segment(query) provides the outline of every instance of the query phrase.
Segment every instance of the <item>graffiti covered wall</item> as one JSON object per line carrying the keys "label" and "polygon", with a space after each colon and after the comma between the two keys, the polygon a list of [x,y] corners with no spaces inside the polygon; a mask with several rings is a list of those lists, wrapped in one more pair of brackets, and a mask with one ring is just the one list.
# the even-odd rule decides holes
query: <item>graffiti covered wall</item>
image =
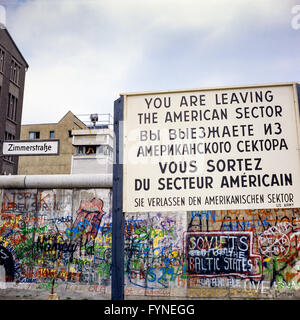
{"label": "graffiti covered wall", "polygon": [[105,284],[109,277],[109,254],[106,250],[110,251],[110,240],[109,235],[105,236],[104,228],[110,228],[111,214],[111,189],[100,189],[76,190],[66,189],[64,190],[2,190],[0,230],[0,263],[5,269],[5,282],[35,283],[40,290],[49,287],[54,277],[56,278],[56,286],[62,283],[87,284]]}
{"label": "graffiti covered wall", "polygon": [[[289,297],[300,298],[300,262],[299,258],[300,224],[300,210],[283,208],[262,210],[204,211],[199,211],[158,213],[126,213],[124,228],[125,253],[124,260],[125,286],[125,296],[180,297],[185,299],[218,298],[224,299],[233,298],[278,298]],[[110,298],[111,270],[111,189],[76,189],[24,190],[2,189],[1,193],[0,242],[0,274],[2,282],[14,284],[26,283],[30,288],[49,291],[55,277],[54,287],[65,286],[66,290],[71,290],[91,293]]]}

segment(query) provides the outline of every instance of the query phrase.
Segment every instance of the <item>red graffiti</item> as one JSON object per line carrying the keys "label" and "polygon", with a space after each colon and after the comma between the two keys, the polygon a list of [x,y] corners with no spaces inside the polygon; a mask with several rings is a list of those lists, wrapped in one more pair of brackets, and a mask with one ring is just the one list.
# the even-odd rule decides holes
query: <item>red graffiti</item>
{"label": "red graffiti", "polygon": [[86,238],[88,242],[91,238],[91,237],[95,239],[97,235],[102,218],[104,214],[103,210],[102,209],[103,205],[103,201],[102,200],[97,198],[93,198],[90,202],[90,200],[81,200],[79,208],[77,211],[77,217],[74,223],[74,225],[78,225],[79,223],[88,220],[89,224],[88,228],[86,228],[83,238]]}

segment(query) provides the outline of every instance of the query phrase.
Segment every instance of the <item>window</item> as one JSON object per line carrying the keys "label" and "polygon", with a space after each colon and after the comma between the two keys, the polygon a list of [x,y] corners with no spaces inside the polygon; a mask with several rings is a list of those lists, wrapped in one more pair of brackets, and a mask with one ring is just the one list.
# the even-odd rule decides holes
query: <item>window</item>
{"label": "window", "polygon": [[[16,137],[12,134],[8,132],[5,132],[5,140],[7,141],[16,139],[14,138]],[[14,160],[13,156],[6,156],[8,155],[4,156],[4,159],[11,162],[14,162],[13,158]]]}
{"label": "window", "polygon": [[5,132],[5,140],[14,140],[15,138],[16,137],[12,134],[8,132]]}
{"label": "window", "polygon": [[49,134],[49,138],[52,139],[56,136],[55,135],[54,131],[50,131]]}
{"label": "window", "polygon": [[29,134],[29,139],[39,139],[40,137],[40,132],[38,131],[30,131]]}
{"label": "window", "polygon": [[78,146],[77,149],[77,154],[80,155],[84,154],[85,153],[85,149],[84,146]]}
{"label": "window", "polygon": [[98,154],[102,154],[103,156],[104,152],[104,146],[98,146],[97,151]]}
{"label": "window", "polygon": [[72,130],[68,130],[68,134],[70,138],[74,135],[72,135]]}
{"label": "window", "polygon": [[106,155],[110,157],[111,158],[113,158],[113,151],[111,147],[109,146],[105,146],[104,149],[104,155]]}
{"label": "window", "polygon": [[20,70],[21,68],[19,64],[13,59],[11,61],[11,65],[10,80],[14,82],[14,83],[18,85],[19,84]]}
{"label": "window", "polygon": [[97,146],[91,145],[88,145],[84,146],[78,146],[76,152],[77,155],[89,155],[96,154]]}
{"label": "window", "polygon": [[84,146],[77,146],[76,153],[78,155],[90,155],[95,154],[109,156],[111,159],[113,156],[113,152],[111,147],[107,146],[99,145],[101,146],[90,145],[86,145]]}
{"label": "window", "polygon": [[92,154],[96,154],[96,146],[86,146],[86,153],[87,155]]}
{"label": "window", "polygon": [[8,101],[7,116],[10,119],[16,121],[17,117],[17,112],[18,100],[15,96],[10,93],[9,93],[8,97]]}
{"label": "window", "polygon": [[3,51],[0,47],[0,71],[3,72],[4,68],[4,60],[5,54],[4,49]]}
{"label": "window", "polygon": [[109,146],[98,146],[97,149],[97,153],[103,155],[110,156],[108,157],[113,157],[113,152],[111,147]]}

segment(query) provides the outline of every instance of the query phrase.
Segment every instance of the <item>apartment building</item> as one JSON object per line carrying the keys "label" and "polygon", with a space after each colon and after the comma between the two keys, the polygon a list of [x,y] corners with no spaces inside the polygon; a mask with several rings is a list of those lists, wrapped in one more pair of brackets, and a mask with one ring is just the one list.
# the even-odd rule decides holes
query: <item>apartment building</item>
{"label": "apartment building", "polygon": [[18,168],[18,156],[2,156],[2,142],[6,140],[20,140],[20,135],[22,114],[25,77],[26,72],[28,68],[28,64],[19,50],[13,39],[6,28],[0,28],[0,175],[17,174]]}

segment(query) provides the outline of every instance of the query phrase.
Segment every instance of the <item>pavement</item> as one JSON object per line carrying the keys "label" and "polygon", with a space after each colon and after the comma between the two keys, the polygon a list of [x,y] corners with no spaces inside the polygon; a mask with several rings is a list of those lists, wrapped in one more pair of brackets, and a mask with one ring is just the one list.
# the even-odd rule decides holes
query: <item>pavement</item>
{"label": "pavement", "polygon": [[[3,300],[102,300],[111,301],[111,293],[110,286],[98,286],[70,283],[64,283],[60,284],[54,288],[54,295],[51,295],[51,286],[44,284],[45,285],[34,283],[14,283],[0,282],[0,301]],[[140,295],[133,295],[129,294],[124,297],[124,300],[202,300],[209,300],[213,299],[222,300],[237,300],[242,299],[259,300],[263,299],[272,300],[300,300],[300,290],[275,290],[274,294],[270,296],[263,296],[243,297],[239,296],[218,298],[210,297],[162,296]]]}
{"label": "pavement", "polygon": [[85,286],[77,286],[77,289],[67,284],[58,286],[54,289],[55,297],[51,296],[51,287],[47,288],[41,288],[37,285],[21,283],[17,284],[4,283],[0,283],[0,300],[58,300],[78,300],[110,300],[110,295],[104,295],[97,292],[89,292]]}

